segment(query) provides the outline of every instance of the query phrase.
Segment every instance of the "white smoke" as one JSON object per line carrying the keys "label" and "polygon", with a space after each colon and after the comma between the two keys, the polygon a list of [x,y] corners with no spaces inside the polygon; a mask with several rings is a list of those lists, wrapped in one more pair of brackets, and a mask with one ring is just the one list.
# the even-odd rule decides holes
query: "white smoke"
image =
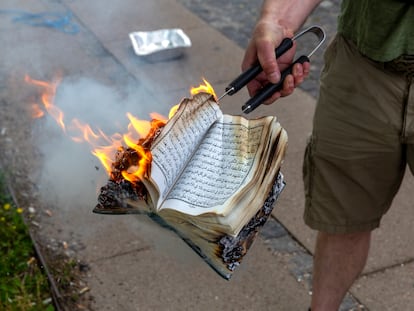
{"label": "white smoke", "polygon": [[[64,207],[69,201],[71,206],[82,205],[89,205],[91,209],[96,204],[97,192],[107,181],[108,177],[99,160],[91,153],[92,149],[88,143],[78,143],[73,141],[70,136],[78,136],[80,132],[72,133],[68,126],[65,132],[50,115],[46,115],[43,119],[39,120],[34,130],[35,142],[44,158],[43,166],[41,170],[39,184],[43,200]],[[126,87],[121,91],[93,80],[85,78],[74,79],[66,78],[60,83],[53,103],[64,113],[64,122],[67,127],[73,119],[77,119],[91,126],[96,133],[100,129],[109,136],[115,133],[126,133],[129,121],[126,116],[127,111],[140,119],[150,120],[149,112],[156,110],[165,116],[169,107],[148,105],[154,101],[142,87]]]}
{"label": "white smoke", "polygon": [[[55,210],[54,221],[58,224],[63,221],[68,223],[61,228],[69,232],[81,230],[83,235],[94,235],[104,226],[111,222],[111,217],[117,216],[104,216],[104,220],[97,215],[92,215],[92,209],[96,206],[100,188],[108,182],[108,176],[100,162],[91,152],[89,144],[74,142],[70,137],[70,130],[64,131],[50,115],[46,115],[37,121],[33,130],[34,141],[43,158],[37,183],[42,204]],[[87,78],[65,78],[58,87],[54,103],[64,114],[65,125],[75,118],[89,124],[94,130],[99,128],[107,135],[126,132],[129,121],[126,116],[127,111],[140,119],[150,119],[149,113],[154,111],[166,116],[172,105],[178,102],[169,105],[160,103],[153,105],[154,101],[143,88],[132,86],[124,86],[122,90],[117,89]],[[153,222],[150,218],[144,215],[135,218],[139,225],[139,230],[144,238],[145,242],[151,244],[154,249],[184,262],[199,260],[197,255],[182,241],[175,234]],[[102,221],[90,226],[86,224],[95,219]]]}

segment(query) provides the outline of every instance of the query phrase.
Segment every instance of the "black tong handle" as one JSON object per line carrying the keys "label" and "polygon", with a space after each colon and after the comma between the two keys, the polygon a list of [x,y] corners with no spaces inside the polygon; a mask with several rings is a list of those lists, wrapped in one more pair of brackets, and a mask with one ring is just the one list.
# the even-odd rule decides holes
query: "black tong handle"
{"label": "black tong handle", "polygon": [[[255,78],[256,76],[262,72],[262,68],[259,62],[257,63],[245,71],[241,74],[226,87],[226,91],[228,95],[233,95]],[[281,56],[283,54],[293,46],[293,40],[289,38],[284,38],[281,43],[275,50],[276,58]]]}
{"label": "black tong handle", "polygon": [[293,67],[297,62],[302,64],[310,61],[307,55],[301,56],[282,72],[280,81],[278,83],[274,84],[269,83],[255,95],[248,100],[242,107],[242,111],[245,113],[249,113],[255,109],[263,103],[267,99],[272,96],[275,92],[279,91],[283,88],[283,84],[286,77],[290,74],[292,74]]}

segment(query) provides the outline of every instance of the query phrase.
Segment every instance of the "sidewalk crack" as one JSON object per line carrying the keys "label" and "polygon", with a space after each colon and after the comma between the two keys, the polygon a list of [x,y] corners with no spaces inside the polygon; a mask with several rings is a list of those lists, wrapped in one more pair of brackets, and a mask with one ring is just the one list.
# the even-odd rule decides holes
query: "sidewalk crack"
{"label": "sidewalk crack", "polygon": [[140,252],[147,251],[151,249],[151,247],[147,246],[127,251],[114,254],[114,255],[102,257],[94,260],[89,261],[92,263],[96,263],[111,259],[128,255],[134,253]]}
{"label": "sidewalk crack", "polygon": [[367,277],[372,276],[378,273],[382,273],[388,270],[396,268],[405,266],[406,265],[414,263],[414,258],[410,258],[412,259],[407,259],[407,260],[396,263],[389,266],[384,267],[376,269],[376,270],[369,271],[365,273],[361,274],[359,278],[362,277]]}

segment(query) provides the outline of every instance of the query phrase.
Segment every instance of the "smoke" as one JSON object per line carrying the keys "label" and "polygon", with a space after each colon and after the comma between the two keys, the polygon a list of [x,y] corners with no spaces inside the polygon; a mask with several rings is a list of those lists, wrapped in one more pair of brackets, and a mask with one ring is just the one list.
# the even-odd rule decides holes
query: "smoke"
{"label": "smoke", "polygon": [[39,186],[41,191],[41,197],[44,202],[62,207],[85,206],[94,207],[97,201],[97,192],[107,181],[108,177],[99,160],[91,153],[92,147],[86,143],[77,143],[72,140],[70,136],[79,136],[80,132],[72,133],[68,126],[71,120],[76,119],[90,125],[95,132],[100,129],[109,136],[115,133],[125,133],[129,122],[125,114],[129,112],[140,119],[150,120],[149,112],[156,110],[165,115],[168,107],[149,105],[154,102],[143,88],[138,86],[125,86],[121,91],[91,79],[85,78],[72,79],[67,77],[59,85],[53,104],[64,113],[64,122],[67,127],[65,132],[51,116],[47,115],[37,123],[34,131],[35,143],[44,159],[40,172]]}
{"label": "smoke", "polygon": [[[68,232],[78,231],[87,236],[92,236],[101,231],[103,227],[115,220],[117,216],[105,216],[101,218],[91,213],[96,204],[100,188],[108,182],[108,176],[100,162],[91,152],[89,144],[74,142],[70,137],[70,129],[64,131],[49,114],[44,117],[37,121],[33,130],[34,141],[43,159],[39,172],[38,184],[40,197],[42,204],[55,211],[54,220],[57,224],[65,222],[61,229]],[[166,116],[171,107],[161,103],[154,105],[155,100],[142,88],[135,85],[125,86],[121,89],[117,89],[87,78],[65,78],[58,87],[54,103],[64,114],[65,125],[75,118],[91,125],[95,129],[100,128],[105,134],[124,133],[129,122],[125,114],[129,112],[140,119],[150,119],[149,113],[154,111]],[[139,224],[138,228],[147,243],[151,244],[153,249],[173,257],[181,262],[197,261],[198,257],[184,242],[168,229],[162,228],[148,217],[143,215],[134,218]],[[92,221],[95,225],[89,225]]]}
{"label": "smoke", "polygon": [[[108,52],[96,34],[89,30],[88,18],[81,20],[73,19],[81,28],[81,32],[75,36],[40,27],[10,23],[3,31],[2,61],[0,68],[3,73],[11,72],[17,77],[23,77],[27,73],[34,78],[50,77],[58,69],[78,75],[88,74],[112,81],[114,85],[105,84],[93,79],[77,76],[64,77],[57,90],[54,103],[64,114],[64,122],[68,125],[72,119],[77,119],[92,126],[94,130],[100,129],[108,135],[125,132],[129,121],[126,116],[127,111],[140,119],[150,119],[149,113],[154,111],[166,116],[170,107],[178,102],[180,98],[162,97],[155,98],[150,92],[127,74],[125,68],[118,68],[123,59],[115,59]],[[85,237],[86,242],[94,236],[100,237],[102,232],[109,236],[112,232],[107,229],[109,222],[117,223],[116,217],[106,217],[92,214],[101,186],[106,184],[108,177],[101,163],[92,153],[89,144],[74,142],[71,138],[69,129],[63,130],[49,114],[33,122],[31,141],[40,156],[36,156],[29,171],[38,189],[39,206],[32,205],[40,210],[47,208],[51,211],[53,216],[45,221],[44,230],[48,234],[58,227],[52,238],[65,238],[68,233],[74,232]],[[167,232],[141,217],[139,229],[147,233],[141,235],[151,238],[150,242],[167,253],[186,254],[186,246],[178,247],[184,243],[171,243],[176,239]],[[122,6],[114,0],[92,11],[84,10],[94,14],[93,25],[100,25],[104,32],[121,16],[125,19],[136,19],[134,11],[119,12]],[[157,9],[152,1],[139,1],[139,9],[151,16],[157,16]],[[77,16],[84,16],[78,5],[72,5]],[[53,0],[41,6],[49,9]],[[129,46],[122,41],[120,36],[121,49]],[[129,48],[125,57],[132,57],[132,52]],[[56,2],[56,10],[61,12],[60,3]],[[127,64],[136,64],[140,60],[134,59]],[[118,226],[116,230],[123,231],[124,227]],[[131,29],[127,31],[144,30],[148,29]],[[28,107],[31,102],[23,100]],[[125,86],[120,81],[128,80]],[[114,247],[108,243],[108,248]],[[93,4],[86,7],[93,8]],[[183,96],[188,95],[186,91]]]}

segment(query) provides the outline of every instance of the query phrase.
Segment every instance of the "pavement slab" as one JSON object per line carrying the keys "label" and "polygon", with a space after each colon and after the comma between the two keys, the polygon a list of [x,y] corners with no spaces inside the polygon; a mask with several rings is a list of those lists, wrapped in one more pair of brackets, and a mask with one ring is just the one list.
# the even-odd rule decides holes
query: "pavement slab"
{"label": "pavement slab", "polygon": [[[174,241],[174,236],[164,240],[172,244],[157,247],[119,255],[113,258],[96,260],[91,263],[91,271],[105,271],[105,273],[98,273],[87,282],[91,288],[91,294],[98,298],[94,307],[98,310],[275,310],[306,310],[309,303],[310,296],[304,292],[300,295],[293,289],[302,287],[292,276],[287,269],[280,270],[286,265],[285,257],[277,258],[270,253],[260,240],[255,243],[242,265],[230,281],[222,280],[190,250],[180,241]],[[167,251],[168,245],[173,245],[174,249]]]}

